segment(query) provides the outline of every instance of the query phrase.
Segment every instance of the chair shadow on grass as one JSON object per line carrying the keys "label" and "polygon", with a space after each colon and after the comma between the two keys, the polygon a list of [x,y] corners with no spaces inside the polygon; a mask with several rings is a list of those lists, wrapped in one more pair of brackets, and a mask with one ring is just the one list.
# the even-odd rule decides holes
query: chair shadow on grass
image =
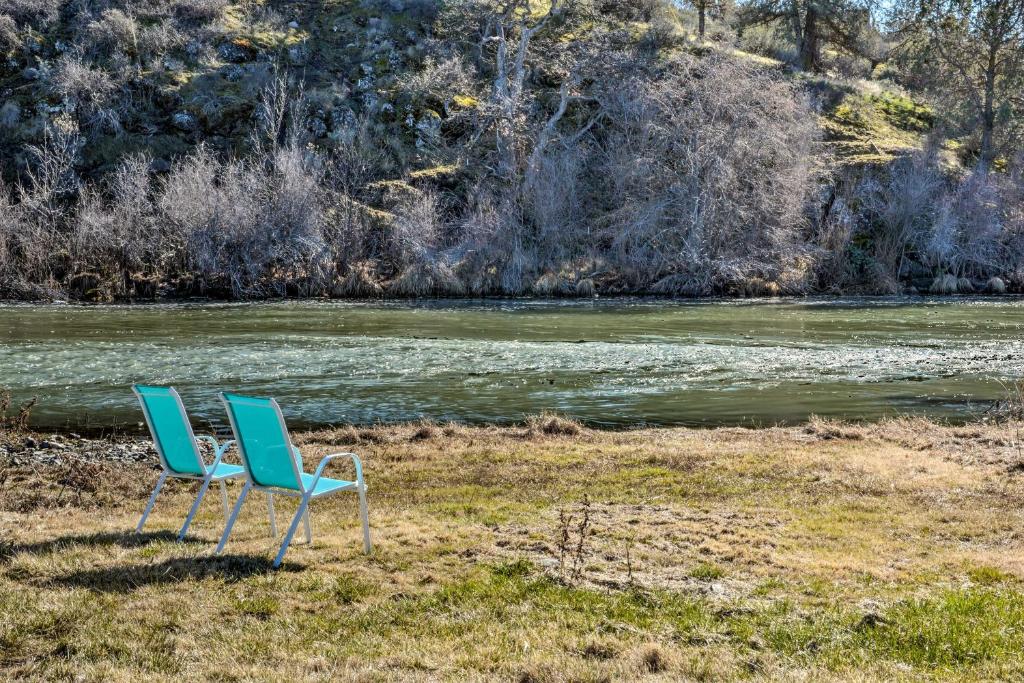
{"label": "chair shadow on grass", "polygon": [[172,558],[157,562],[78,570],[66,574],[45,579],[41,584],[50,587],[83,588],[100,592],[117,593],[130,591],[147,586],[174,584],[213,577],[232,583],[241,581],[251,576],[267,574],[276,571],[296,571],[303,568],[299,564],[285,563],[275,571],[272,566],[272,558],[253,555],[236,555],[231,555]]}
{"label": "chair shadow on grass", "polygon": [[[39,577],[37,585],[77,587],[104,592],[123,592],[149,585],[171,584],[211,577],[216,577],[229,582],[241,581],[248,577],[273,571],[272,558],[256,555],[231,554],[218,556],[206,555],[172,558],[156,561],[77,570],[61,576]],[[177,534],[171,531],[156,531],[137,534],[130,532],[100,532],[92,534],[68,535],[49,540],[22,544],[0,542],[0,566],[8,563],[16,554],[25,553],[41,555],[58,552],[74,546],[118,546],[124,548],[141,548],[157,542],[177,543]],[[182,543],[193,547],[209,545],[208,541],[187,535]],[[277,571],[293,571],[301,569],[302,565],[286,562]]]}
{"label": "chair shadow on grass", "polygon": [[[90,534],[75,534],[62,536],[52,539],[28,543],[12,543],[0,544],[0,565],[8,562],[16,555],[22,553],[41,555],[60,551],[72,546],[118,546],[124,548],[140,548],[156,542],[177,542],[177,534],[171,530],[140,533],[128,532],[98,532]],[[197,544],[205,542],[195,536],[187,535],[181,542],[187,544]]]}

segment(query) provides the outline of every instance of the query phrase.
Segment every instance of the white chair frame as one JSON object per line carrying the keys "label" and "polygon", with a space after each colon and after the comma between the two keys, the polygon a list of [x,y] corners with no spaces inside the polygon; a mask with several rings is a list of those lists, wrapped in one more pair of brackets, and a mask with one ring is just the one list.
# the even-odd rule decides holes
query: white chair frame
{"label": "white chair frame", "polygon": [[[368,509],[366,495],[367,488],[363,479],[362,464],[358,455],[347,452],[328,455],[319,462],[309,489],[303,488],[302,469],[299,465],[300,452],[291,442],[283,414],[276,400],[269,399],[276,414],[281,430],[291,449],[291,464],[299,490],[276,487],[263,486],[256,483],[252,475],[248,457],[228,401],[222,392],[221,399],[225,405],[234,435],[241,454],[247,480],[230,516],[215,554],[219,554],[223,551],[243,503],[250,490],[262,490],[268,494],[268,505],[271,519],[272,533],[276,536],[272,495],[277,494],[300,498],[300,503],[273,563],[274,568],[280,567],[301,518],[305,518],[306,541],[312,544],[312,534],[309,516],[309,504],[311,500],[342,491],[354,491],[358,494],[363,537],[364,553],[369,554],[372,548],[368,519]],[[331,462],[341,458],[349,458],[355,467],[356,479],[347,486],[336,488],[320,494],[313,493],[327,465]]]}
{"label": "white chair frame", "polygon": [[[151,495],[135,530],[136,534],[140,533],[155,504],[158,494],[168,478],[202,481],[199,492],[177,537],[179,541],[184,538],[212,482],[217,481],[220,486],[225,517],[229,518],[229,505],[225,480],[244,477],[245,471],[219,476],[215,474],[225,452],[236,442],[232,439],[221,444],[214,437],[202,435],[197,437],[193,432],[192,428],[180,396],[173,387],[168,387],[170,393],[175,399],[183,422],[188,430],[197,464],[202,474],[182,473],[171,468],[145,402],[137,388],[133,386],[133,390],[140,402],[144,416],[162,465],[163,470]],[[210,443],[214,449],[215,458],[211,466],[206,466],[197,443],[201,440]]]}

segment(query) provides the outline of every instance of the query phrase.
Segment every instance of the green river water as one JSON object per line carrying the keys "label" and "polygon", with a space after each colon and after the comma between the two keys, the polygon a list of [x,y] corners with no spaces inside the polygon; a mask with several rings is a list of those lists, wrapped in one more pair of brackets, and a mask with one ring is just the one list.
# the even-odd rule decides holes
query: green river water
{"label": "green river water", "polygon": [[129,387],[133,382],[171,384],[178,388],[197,424],[224,422],[216,391],[220,389],[277,397],[291,423],[301,425],[405,421],[423,418],[469,422],[510,422],[548,409],[603,426],[799,423],[812,414],[861,420],[908,413],[955,420],[977,416],[1024,373],[1024,299],[852,299],[679,302],[642,300],[386,303],[284,302],[249,304],[183,304],[126,306],[0,305],[0,383],[17,401],[39,396],[31,424],[39,428],[134,427],[142,418]]}

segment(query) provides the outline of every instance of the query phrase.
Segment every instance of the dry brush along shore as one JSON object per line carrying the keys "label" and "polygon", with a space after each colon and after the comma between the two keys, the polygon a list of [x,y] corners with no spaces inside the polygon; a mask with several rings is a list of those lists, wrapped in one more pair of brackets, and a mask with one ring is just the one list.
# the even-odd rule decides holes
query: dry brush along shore
{"label": "dry brush along shore", "polygon": [[4,676],[45,679],[79,676],[87,680],[191,679],[520,680],[840,679],[845,680],[1019,679],[1024,673],[1024,458],[1016,431],[1004,425],[943,426],[911,419],[859,426],[813,420],[802,428],[596,431],[551,417],[508,428],[424,424],[307,432],[296,438],[310,458],[350,448],[364,455],[375,549],[369,558],[361,555],[354,499],[326,500],[313,509],[314,545],[295,544],[282,571],[269,570],[274,546],[261,500],[247,504],[224,557],[210,556],[224,519],[217,495],[206,501],[186,543],[173,542],[195,487],[172,485],[140,537],[130,534],[156,476],[156,456],[143,438],[85,439],[66,435],[7,433],[0,440],[0,671]]}

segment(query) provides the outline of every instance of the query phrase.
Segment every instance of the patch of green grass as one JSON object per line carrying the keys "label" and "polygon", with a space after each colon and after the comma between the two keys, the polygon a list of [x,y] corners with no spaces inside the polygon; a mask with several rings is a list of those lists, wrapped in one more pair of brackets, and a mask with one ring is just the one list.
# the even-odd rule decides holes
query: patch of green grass
{"label": "patch of green grass", "polygon": [[916,667],[958,670],[963,667],[987,662],[1005,664],[1009,670],[1024,674],[1024,599],[1020,591],[983,589],[946,590],[930,597],[903,601],[885,612],[885,621],[876,627],[859,629],[853,642],[875,656],[886,657]]}
{"label": "patch of green grass", "polygon": [[279,600],[272,595],[264,593],[260,594],[237,596],[232,600],[232,608],[238,613],[260,619],[267,619],[277,613],[280,607]]}
{"label": "patch of green grass", "polygon": [[889,91],[885,91],[878,95],[870,96],[870,100],[885,117],[890,124],[902,130],[916,132],[927,132],[933,127],[935,119],[934,113],[930,106],[915,101],[907,96]]}
{"label": "patch of green grass", "polygon": [[706,606],[688,596],[667,593],[631,591],[611,593],[565,585],[547,576],[536,574],[528,564],[519,561],[493,568],[486,574],[478,574],[443,588],[431,595],[414,601],[413,613],[425,610],[432,613],[473,614],[475,619],[502,622],[514,614],[517,621],[543,623],[558,614],[563,627],[586,631],[607,629],[613,623],[639,629],[648,629],[664,621],[671,622],[674,628],[686,631],[709,625],[712,616]]}
{"label": "patch of green grass", "polygon": [[721,579],[725,576],[725,570],[721,567],[715,564],[709,563],[700,563],[689,570],[688,575],[695,579],[709,581]]}
{"label": "patch of green grass", "polygon": [[332,578],[320,593],[325,600],[329,600],[337,604],[346,605],[356,603],[373,594],[373,586],[352,576],[342,575]]}
{"label": "patch of green grass", "polygon": [[978,566],[968,570],[968,577],[974,583],[984,586],[990,586],[1006,582],[1013,580],[1013,576],[994,567],[986,566]]}
{"label": "patch of green grass", "polygon": [[824,112],[822,123],[827,137],[840,157],[849,163],[871,163],[890,160],[899,154],[921,147],[924,135],[933,127],[935,113],[927,106],[897,92],[885,91],[875,94],[834,88],[831,94],[831,104]]}
{"label": "patch of green grass", "polygon": [[753,597],[766,597],[771,595],[784,589],[786,584],[780,579],[776,577],[769,577],[759,582],[752,592]]}
{"label": "patch of green grass", "polygon": [[511,562],[495,565],[491,570],[494,576],[506,578],[517,577],[524,577],[529,575],[533,572],[533,568],[531,564],[528,560],[521,558]]}

